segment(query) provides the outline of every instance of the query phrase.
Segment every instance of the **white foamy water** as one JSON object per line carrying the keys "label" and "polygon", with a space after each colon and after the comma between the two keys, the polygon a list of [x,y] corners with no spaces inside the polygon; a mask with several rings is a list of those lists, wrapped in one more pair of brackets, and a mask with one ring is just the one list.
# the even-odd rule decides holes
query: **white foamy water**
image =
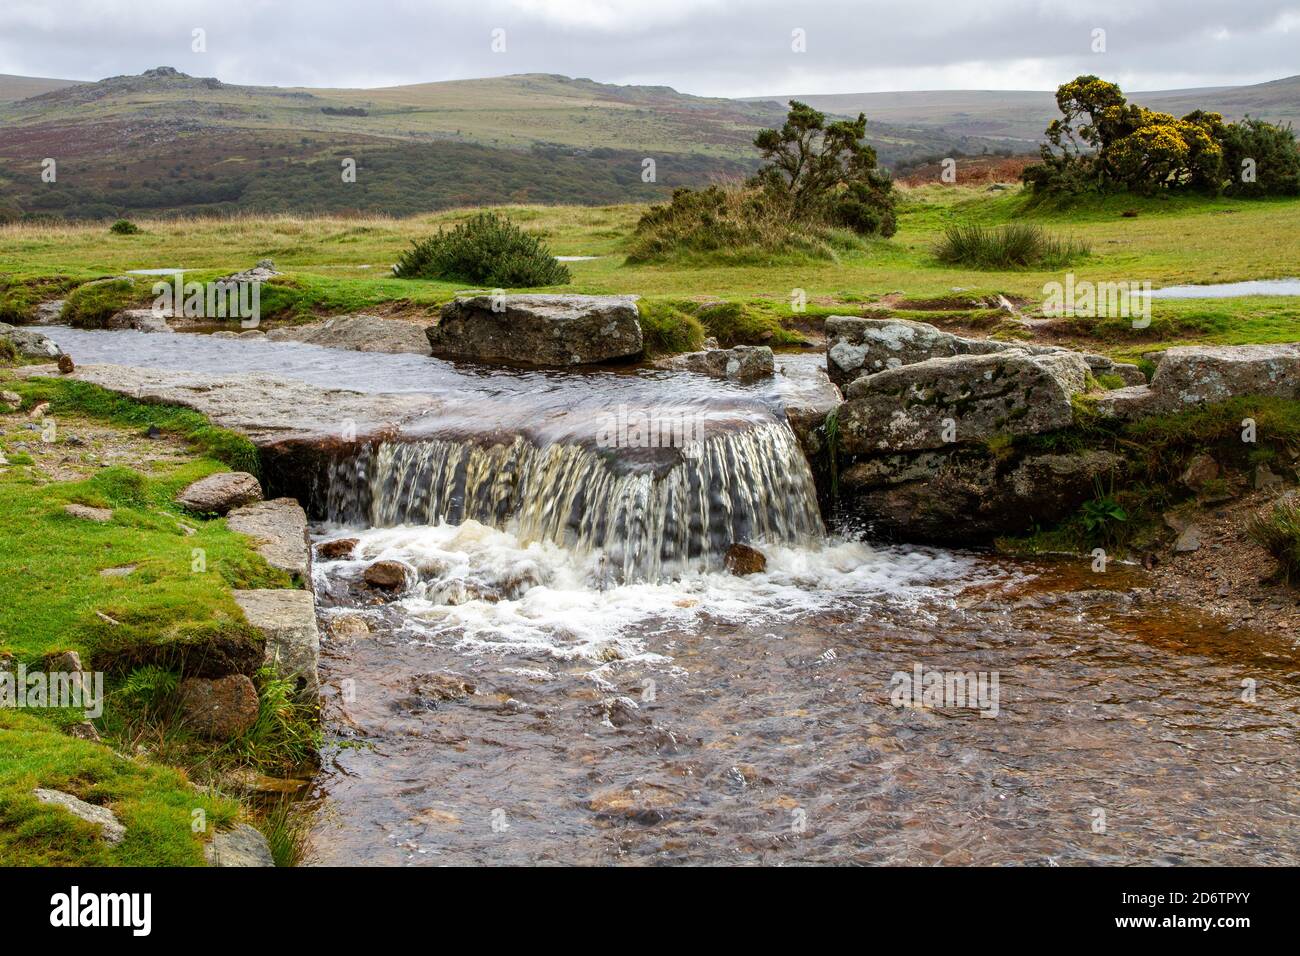
{"label": "white foamy water", "polygon": [[687,572],[670,581],[614,584],[599,552],[582,557],[546,541],[529,541],[471,520],[459,525],[403,526],[358,532],[339,528],[324,537],[359,537],[353,560],[316,563],[317,576],[355,578],[374,560],[398,560],[408,567],[410,581],[419,580],[396,602],[415,638],[452,643],[470,654],[484,651],[542,653],[555,658],[593,661],[667,659],[647,650],[654,633],[691,627],[703,620],[780,623],[861,598],[908,605],[943,596],[997,573],[973,557],[926,549],[873,548],[861,542],[828,540],[822,547],[761,546],[769,562],[765,573],[739,577],[726,572]]}

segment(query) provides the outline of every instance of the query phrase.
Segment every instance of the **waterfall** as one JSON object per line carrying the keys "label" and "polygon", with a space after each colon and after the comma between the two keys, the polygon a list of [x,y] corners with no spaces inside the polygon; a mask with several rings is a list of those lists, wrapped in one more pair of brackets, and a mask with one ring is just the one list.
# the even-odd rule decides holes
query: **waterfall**
{"label": "waterfall", "polygon": [[810,545],[823,535],[813,477],[792,431],[783,421],[715,434],[698,443],[689,455],[674,449],[670,461],[654,468],[640,467],[626,450],[561,443],[538,446],[521,437],[495,444],[441,439],[407,442],[381,442],[332,463],[315,497],[327,520],[378,527],[408,524],[460,523],[470,519],[515,533],[523,540],[547,540],[579,553],[602,552],[607,576],[617,581],[658,580],[686,568],[717,569],[732,542]]}

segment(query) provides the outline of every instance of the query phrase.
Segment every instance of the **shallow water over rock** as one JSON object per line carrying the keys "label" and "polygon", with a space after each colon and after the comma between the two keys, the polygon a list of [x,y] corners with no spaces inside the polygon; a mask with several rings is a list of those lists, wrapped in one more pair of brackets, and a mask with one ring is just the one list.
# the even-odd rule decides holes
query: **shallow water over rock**
{"label": "shallow water over rock", "polygon": [[[1180,609],[1147,605],[1137,593],[1096,589],[1097,576],[1051,567],[1010,567],[942,552],[878,551],[846,543],[832,556],[775,552],[768,574],[742,579],[702,574],[673,585],[583,591],[556,579],[522,599],[439,606],[427,591],[390,606],[366,608],[372,633],[324,642],[325,724],[333,740],[315,798],[319,807],[310,862],[427,865],[479,863],[889,863],[893,864],[1294,863],[1300,858],[1295,752],[1297,667],[1294,647],[1243,632],[1228,633]],[[925,673],[997,675],[997,716],[964,706],[895,706],[894,688],[920,670]],[[326,603],[353,603],[339,587],[340,566],[320,571]],[[1129,588],[1142,582],[1121,572],[1105,577],[1106,588]],[[1256,689],[1252,703],[1243,701],[1243,681]]]}

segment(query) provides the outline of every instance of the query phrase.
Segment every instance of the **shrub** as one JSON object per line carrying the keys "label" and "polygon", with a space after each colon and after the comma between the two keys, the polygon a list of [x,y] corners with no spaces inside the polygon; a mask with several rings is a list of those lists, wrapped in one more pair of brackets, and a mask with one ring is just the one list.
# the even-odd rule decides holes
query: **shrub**
{"label": "shrub", "polygon": [[1292,494],[1261,510],[1252,517],[1247,529],[1250,536],[1278,561],[1280,574],[1290,584],[1300,583],[1300,497]]}
{"label": "shrub", "polygon": [[935,250],[936,258],[947,264],[994,270],[1031,267],[1055,268],[1066,265],[1078,258],[1089,254],[1089,247],[1080,241],[1053,236],[1035,224],[1011,224],[994,229],[978,226],[954,226],[949,228]]}
{"label": "shrub", "polygon": [[527,234],[507,218],[492,212],[483,212],[447,231],[440,229],[436,236],[414,241],[411,249],[405,252],[393,268],[397,277],[454,280],[505,288],[516,288],[567,284],[572,279],[568,267],[556,261],[550,251],[537,237]]}
{"label": "shrub", "polygon": [[[1225,191],[1230,195],[1250,198],[1271,195],[1300,195],[1300,150],[1290,125],[1283,127],[1248,117],[1240,122],[1227,125],[1224,134],[1224,164],[1230,182]],[[1248,181],[1242,177],[1248,171],[1253,172],[1253,181]]]}
{"label": "shrub", "polygon": [[139,226],[127,219],[119,219],[110,226],[110,232],[120,235],[133,235],[140,232]]}

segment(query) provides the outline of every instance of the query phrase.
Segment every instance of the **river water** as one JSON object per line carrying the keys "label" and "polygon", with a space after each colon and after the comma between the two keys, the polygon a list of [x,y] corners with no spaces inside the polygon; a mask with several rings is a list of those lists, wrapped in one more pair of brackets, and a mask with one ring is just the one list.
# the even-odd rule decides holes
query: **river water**
{"label": "river water", "polygon": [[[1167,607],[1150,597],[1142,572],[1117,566],[1095,575],[1084,562],[1022,563],[974,553],[882,546],[821,530],[805,465],[780,417],[782,387],[741,388],[690,375],[637,369],[588,373],[486,371],[426,358],[334,351],[298,344],[52,329],[50,334],[82,363],[109,361],[214,372],[258,371],[356,391],[421,391],[462,397],[482,435],[376,448],[333,469],[313,534],[359,539],[350,559],[316,562],[313,578],[321,608],[324,762],[313,788],[310,863],[421,865],[500,863],[1264,864],[1300,862],[1295,642],[1222,627],[1188,607]],[[709,417],[699,453],[620,454],[591,440],[591,417],[618,404],[687,406]],[[361,570],[378,558],[403,562],[411,578],[401,597],[388,599],[360,583]],[[737,537],[755,542],[769,559],[765,572],[738,578],[722,569],[718,553]]]}

